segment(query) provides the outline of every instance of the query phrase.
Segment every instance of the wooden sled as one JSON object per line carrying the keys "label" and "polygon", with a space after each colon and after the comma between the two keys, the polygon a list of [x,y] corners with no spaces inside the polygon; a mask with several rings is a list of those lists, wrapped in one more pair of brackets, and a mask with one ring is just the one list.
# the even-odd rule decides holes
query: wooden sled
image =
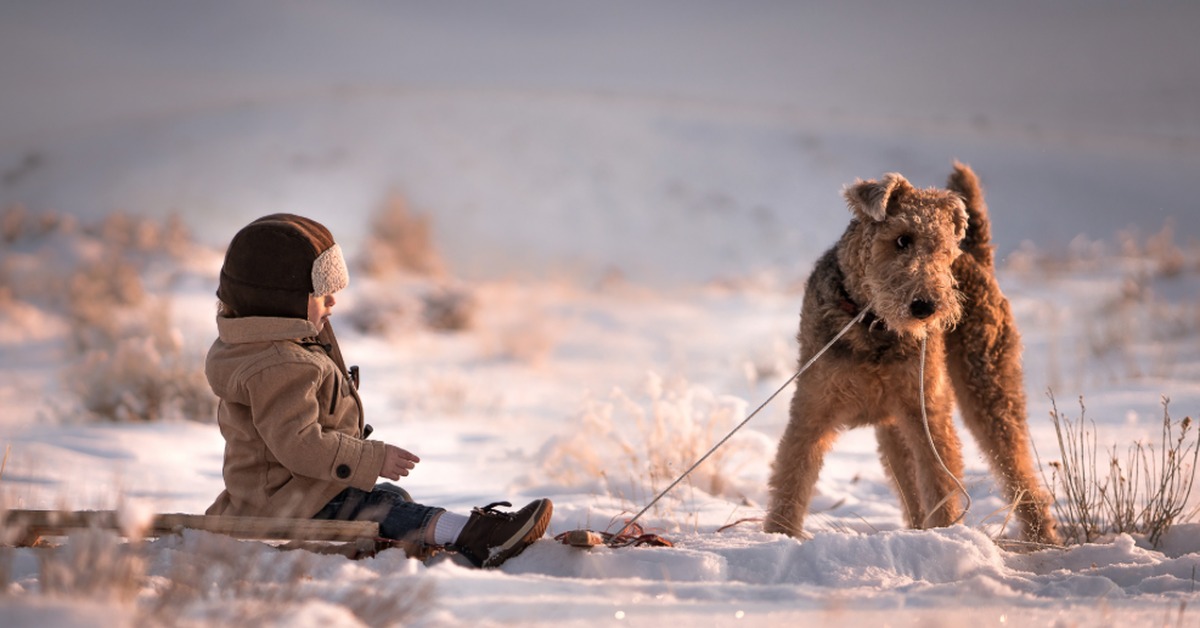
{"label": "wooden sled", "polygon": [[[109,530],[131,539],[154,538],[178,534],[187,529],[206,531],[241,539],[286,542],[280,549],[303,549],[324,553],[337,553],[356,558],[371,556],[385,548],[402,545],[380,537],[378,523],[370,521],[335,521],[289,518],[198,515],[186,514],[156,514],[148,525],[131,530],[124,526],[118,513],[112,511],[7,510],[4,515],[0,538],[5,544],[26,547],[37,545],[47,537],[64,537],[75,531],[91,529]],[[343,544],[328,551],[333,543]]]}
{"label": "wooden sled", "polygon": [[558,535],[554,538],[563,544],[578,548],[588,549],[599,546],[616,547],[639,547],[643,546],[658,547],[674,547],[673,543],[660,535],[645,532],[641,525],[633,523],[617,534],[582,529],[568,531]]}

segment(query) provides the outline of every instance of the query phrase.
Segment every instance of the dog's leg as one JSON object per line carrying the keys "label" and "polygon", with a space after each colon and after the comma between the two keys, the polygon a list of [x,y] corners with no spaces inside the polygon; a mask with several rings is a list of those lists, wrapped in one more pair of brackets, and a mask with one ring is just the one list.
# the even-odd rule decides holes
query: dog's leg
{"label": "dog's leg", "polygon": [[951,525],[962,516],[962,499],[957,493],[963,474],[961,443],[954,428],[952,414],[953,398],[944,370],[944,353],[940,338],[931,338],[929,345],[929,360],[926,364],[924,392],[928,434],[922,416],[916,367],[899,374],[885,384],[905,393],[896,397],[897,428],[911,452],[923,511],[926,516],[920,527],[938,527]]}
{"label": "dog's leg", "polygon": [[909,448],[896,424],[894,419],[890,418],[876,424],[876,433],[881,462],[885,471],[892,480],[901,502],[906,524],[913,529],[920,528],[925,518],[925,512],[922,507],[915,465]]}
{"label": "dog's leg", "polygon": [[1026,430],[1027,420],[1019,336],[1008,304],[995,280],[989,218],[982,188],[974,172],[964,164],[956,163],[947,183],[947,188],[959,194],[964,200],[969,218],[969,226],[962,247],[965,253],[955,263],[952,269],[964,298],[963,314],[957,327],[947,335],[948,369],[965,423],[989,460],[992,470],[999,478],[1006,498],[1016,505],[1016,514],[1022,523],[1024,539],[1038,542],[1055,543],[1059,541],[1055,522],[1050,513],[1050,500],[1037,476]]}
{"label": "dog's leg", "polygon": [[1016,505],[1016,513],[1023,526],[1023,536],[1026,540],[1055,544],[1059,542],[1055,522],[1050,513],[1050,500],[1037,476],[1026,427],[1026,404],[1020,352],[1020,341],[1007,300],[1003,296],[992,274],[964,255],[955,263],[955,274],[966,300],[964,314],[957,327],[947,335],[947,366],[964,421],[1001,482],[1006,499]]}
{"label": "dog's leg", "polygon": [[764,526],[765,531],[797,537],[802,534],[804,519],[824,457],[833,444],[838,434],[839,415],[846,411],[827,399],[824,391],[813,383],[822,378],[813,377],[799,382],[792,401],[790,420],[780,441],[769,482],[769,504]]}
{"label": "dog's leg", "polygon": [[[959,520],[964,511],[955,478],[961,482],[963,471],[961,445],[953,426],[951,412],[930,410],[927,414],[932,442],[925,432],[919,412],[910,416],[909,420],[903,421],[905,438],[910,443],[916,468],[922,508],[926,515],[919,527],[941,527],[951,525]],[[934,456],[934,447],[944,466],[945,470]]]}

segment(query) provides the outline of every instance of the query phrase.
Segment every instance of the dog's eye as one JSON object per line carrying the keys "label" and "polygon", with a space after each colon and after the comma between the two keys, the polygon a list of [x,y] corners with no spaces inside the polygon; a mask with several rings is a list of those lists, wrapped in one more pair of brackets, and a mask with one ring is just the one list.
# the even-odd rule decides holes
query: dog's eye
{"label": "dog's eye", "polygon": [[913,236],[906,234],[898,237],[896,241],[896,245],[898,249],[907,249],[913,242]]}

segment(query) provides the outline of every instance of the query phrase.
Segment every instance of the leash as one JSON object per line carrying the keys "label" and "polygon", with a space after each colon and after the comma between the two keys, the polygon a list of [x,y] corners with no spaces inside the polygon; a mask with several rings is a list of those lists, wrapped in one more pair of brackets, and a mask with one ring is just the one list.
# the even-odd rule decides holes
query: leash
{"label": "leash", "polygon": [[[960,493],[964,496],[966,503],[963,512],[950,525],[956,524],[964,520],[972,505],[972,501],[968,492],[956,476],[948,468],[941,457],[934,443],[929,424],[925,401],[925,391],[924,372],[926,352],[926,336],[922,336],[919,366],[919,391],[921,416],[927,439],[935,458],[942,469],[952,480]],[[953,497],[953,494],[949,494],[940,501],[926,516],[922,523],[922,527],[927,527],[930,517]]]}
{"label": "leash", "polygon": [[[603,543],[610,546],[627,546],[630,535],[626,533],[631,529],[641,532],[641,526],[636,523],[639,519],[722,446],[794,381],[804,373],[856,324],[863,320],[869,309],[863,307],[834,337],[743,420],[654,498],[616,533],[608,536]],[[919,390],[921,417],[927,439],[935,458],[942,469],[951,479],[964,498],[966,503],[963,511],[951,524],[957,524],[964,520],[972,505],[971,497],[963,484],[949,468],[941,457],[934,443],[929,423],[925,400],[925,385],[924,378],[926,351],[926,338],[922,337],[919,364]],[[925,518],[923,525],[927,524],[930,516],[948,502],[954,496],[951,494],[942,499]]]}
{"label": "leash", "polygon": [[848,323],[823,347],[740,423],[734,428],[652,500],[620,529],[612,538],[620,538],[648,511],[660,500],[724,444],[738,431],[752,419],[789,385],[811,367],[826,351],[855,325],[864,318],[868,310],[864,308]]}

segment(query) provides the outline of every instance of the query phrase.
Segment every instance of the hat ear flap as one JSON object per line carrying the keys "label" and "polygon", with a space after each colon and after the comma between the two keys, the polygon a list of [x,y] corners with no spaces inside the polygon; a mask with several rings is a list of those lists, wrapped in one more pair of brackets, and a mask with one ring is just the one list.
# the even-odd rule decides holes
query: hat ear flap
{"label": "hat ear flap", "polygon": [[847,202],[849,209],[858,217],[880,222],[886,218],[889,207],[905,192],[911,189],[911,184],[901,175],[897,173],[886,173],[881,181],[869,180],[865,181],[859,180],[843,189],[843,195]]}
{"label": "hat ear flap", "polygon": [[314,261],[312,267],[312,276],[313,294],[317,296],[323,296],[335,293],[347,287],[349,283],[349,274],[345,260],[339,245],[335,243],[319,255]]}

